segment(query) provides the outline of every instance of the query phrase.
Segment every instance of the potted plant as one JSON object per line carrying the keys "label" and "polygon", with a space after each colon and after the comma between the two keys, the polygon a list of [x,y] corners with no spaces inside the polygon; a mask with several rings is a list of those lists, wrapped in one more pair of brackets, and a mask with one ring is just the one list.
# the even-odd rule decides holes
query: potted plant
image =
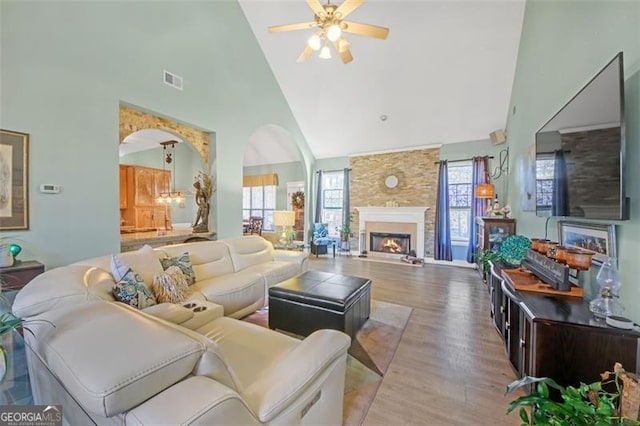
{"label": "potted plant", "polygon": [[[343,222],[341,226],[336,227],[336,231],[340,234],[340,242],[341,240],[340,249],[343,250],[350,250],[349,243],[349,239],[352,235],[350,227],[350,221],[348,222]],[[350,218],[351,220],[351,215]]]}
{"label": "potted plant", "polygon": [[[529,394],[518,398],[510,403],[507,412],[508,414],[520,406],[519,415],[523,425],[582,425],[586,426],[597,425],[640,425],[638,418],[638,404],[639,400],[637,378],[624,371],[621,364],[616,363],[613,372],[606,371],[600,375],[602,380],[589,384],[581,383],[578,388],[571,386],[563,387],[550,378],[538,378],[527,376],[513,382],[507,387],[507,394],[521,387],[530,385],[532,390]],[[557,390],[561,398],[560,402],[550,397],[550,387]],[[633,381],[635,385],[627,385]],[[636,394],[632,396],[633,388]],[[529,411],[524,407],[530,407]]]}

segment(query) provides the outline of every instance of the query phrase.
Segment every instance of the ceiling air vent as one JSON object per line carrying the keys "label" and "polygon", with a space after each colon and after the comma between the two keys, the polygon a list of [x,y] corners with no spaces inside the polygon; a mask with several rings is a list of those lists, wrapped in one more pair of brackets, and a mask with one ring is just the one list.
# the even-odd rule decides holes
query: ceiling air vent
{"label": "ceiling air vent", "polygon": [[182,77],[179,76],[165,70],[164,71],[164,83],[177,89],[182,90],[183,88],[183,81]]}

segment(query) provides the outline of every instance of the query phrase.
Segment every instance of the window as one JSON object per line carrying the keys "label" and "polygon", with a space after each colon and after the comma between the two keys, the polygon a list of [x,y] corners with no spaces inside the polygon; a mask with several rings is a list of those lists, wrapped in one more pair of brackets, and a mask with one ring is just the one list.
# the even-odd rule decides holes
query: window
{"label": "window", "polygon": [[472,166],[470,162],[457,162],[448,164],[448,183],[449,213],[451,240],[465,242],[469,240],[471,219],[472,185]]}
{"label": "window", "polygon": [[256,216],[263,217],[263,231],[274,231],[275,229],[273,222],[273,212],[276,206],[276,185],[269,185],[267,186],[263,186],[243,187],[243,220],[249,220],[249,216]]}
{"label": "window", "polygon": [[340,171],[336,172],[324,172],[322,186],[322,215],[321,222],[328,224],[329,235],[336,237],[340,235],[336,229],[342,225],[343,189],[344,172]]}
{"label": "window", "polygon": [[536,159],[536,209],[551,209],[552,204],[554,165],[554,160],[551,156],[547,158],[545,157]]}

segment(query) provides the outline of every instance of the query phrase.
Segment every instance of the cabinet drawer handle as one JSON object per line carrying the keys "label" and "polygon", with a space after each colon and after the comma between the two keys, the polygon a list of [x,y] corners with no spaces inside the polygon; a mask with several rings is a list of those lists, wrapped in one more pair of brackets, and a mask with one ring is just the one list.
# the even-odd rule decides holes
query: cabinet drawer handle
{"label": "cabinet drawer handle", "polygon": [[527,342],[523,339],[520,339],[520,347],[523,348],[525,347],[526,343]]}

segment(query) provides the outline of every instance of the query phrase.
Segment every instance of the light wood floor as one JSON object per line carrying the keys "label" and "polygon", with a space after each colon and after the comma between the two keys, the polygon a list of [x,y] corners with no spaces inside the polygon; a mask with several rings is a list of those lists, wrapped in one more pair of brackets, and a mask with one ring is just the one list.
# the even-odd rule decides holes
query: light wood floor
{"label": "light wood floor", "polygon": [[425,264],[423,268],[361,260],[355,257],[323,255],[318,258],[310,256],[310,269],[372,278],[372,298],[412,307],[413,311],[395,355],[364,421],[364,425],[394,425],[409,424],[432,425],[518,425],[519,421],[518,412],[505,416],[507,403],[519,395],[504,395],[506,386],[515,379],[503,349],[502,342],[492,324],[487,290],[476,270],[456,267]]}

